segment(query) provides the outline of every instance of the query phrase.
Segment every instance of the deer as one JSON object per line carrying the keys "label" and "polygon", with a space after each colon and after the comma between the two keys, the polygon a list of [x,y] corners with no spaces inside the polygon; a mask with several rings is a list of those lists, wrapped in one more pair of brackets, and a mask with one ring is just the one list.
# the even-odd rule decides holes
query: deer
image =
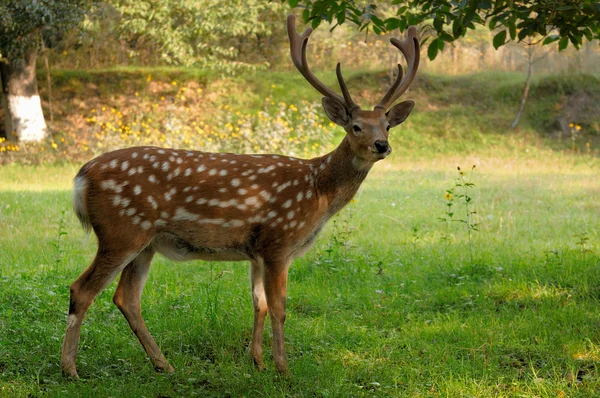
{"label": "deer", "polygon": [[311,71],[307,63],[306,50],[311,28],[298,35],[294,15],[288,15],[287,23],[291,57],[297,70],[323,96],[322,104],[328,118],[347,132],[340,144],[330,153],[309,160],[275,154],[257,154],[213,153],[146,146],[120,149],[102,154],[83,166],[74,179],[73,204],[76,215],[87,232],[94,231],[98,242],[97,252],[92,262],[70,286],[70,301],[61,357],[61,370],[66,375],[78,380],[76,359],[82,323],[86,313],[98,294],[121,274],[112,300],[125,318],[157,371],[172,373],[173,369],[150,333],[141,315],[141,297],[153,257],[157,252],[172,260],[249,261],[254,320],[249,353],[256,367],[263,371],[263,338],[266,315],[270,315],[272,334],[272,356],[277,372],[289,374],[284,338],[288,271],[293,259],[303,256],[309,249],[326,222],[350,202],[375,163],[387,157],[392,151],[388,139],[390,129],[402,123],[412,111],[415,102],[407,100],[391,106],[407,90],[414,78],[419,64],[419,45],[415,27],[410,27],[404,40],[392,38],[391,42],[406,58],[408,66],[406,77],[399,63],[397,78],[373,110],[363,110],[352,100],[338,62],[336,73],[342,96],[322,83]]}

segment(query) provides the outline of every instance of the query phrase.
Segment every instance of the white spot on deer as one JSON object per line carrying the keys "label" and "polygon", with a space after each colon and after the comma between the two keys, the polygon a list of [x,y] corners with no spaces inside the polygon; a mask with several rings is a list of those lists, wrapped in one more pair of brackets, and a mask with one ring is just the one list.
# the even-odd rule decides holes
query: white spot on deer
{"label": "white spot on deer", "polygon": [[179,207],[178,209],[177,207],[175,214],[172,219],[174,221],[194,221],[198,219],[199,215],[188,212],[187,210],[181,207]]}
{"label": "white spot on deer", "polygon": [[228,163],[232,164],[236,164],[238,162],[236,160],[232,160]]}
{"label": "white spot on deer", "polygon": [[225,220],[221,218],[217,219],[202,219],[198,221],[198,223],[203,224],[208,224],[221,225],[225,223]]}
{"label": "white spot on deer", "polygon": [[304,227],[305,223],[305,221],[301,221],[298,225],[298,229],[302,229],[300,228]]}
{"label": "white spot on deer", "polygon": [[259,185],[257,184],[252,184],[251,187],[251,189],[258,189],[259,187]]}
{"label": "white spot on deer", "polygon": [[324,170],[326,166],[326,165],[324,162],[320,164],[319,168],[320,170]]}
{"label": "white spot on deer", "polygon": [[226,188],[220,188],[218,191],[221,193],[225,193],[229,190]]}
{"label": "white spot on deer", "polygon": [[114,169],[115,168],[117,167],[118,161],[115,159],[113,159],[109,164],[110,168]]}
{"label": "white spot on deer", "polygon": [[291,219],[290,220],[294,217],[295,213],[294,211],[290,211],[289,213],[288,211],[287,218],[287,219]]}
{"label": "white spot on deer", "polygon": [[292,200],[290,199],[286,201],[282,206],[284,208],[290,208],[292,203]]}
{"label": "white spot on deer", "polygon": [[102,181],[101,184],[100,183],[102,189],[107,190],[107,189],[116,190],[116,184],[115,180],[110,179],[108,180]]}
{"label": "white spot on deer", "polygon": [[236,199],[231,199],[228,201],[222,201],[219,203],[219,207],[226,208],[224,207],[236,206],[238,203]]}
{"label": "white spot on deer", "polygon": [[247,205],[243,204],[240,204],[236,206],[239,210],[245,211],[247,209]]}
{"label": "white spot on deer", "polygon": [[151,155],[149,159],[151,162],[155,162],[156,161],[156,157],[155,155]]}
{"label": "white spot on deer", "polygon": [[297,223],[294,219],[292,222],[291,220],[290,227],[293,228],[297,225]]}
{"label": "white spot on deer", "polygon": [[113,196],[113,206],[117,206],[121,202],[121,198],[122,199],[120,195],[117,195]]}
{"label": "white spot on deer", "polygon": [[245,204],[252,206],[259,206],[260,203],[256,197],[249,197],[245,199]]}
{"label": "white spot on deer", "polygon": [[194,197],[192,196],[188,196],[185,200],[186,203],[191,203],[189,202],[193,201]]}
{"label": "white spot on deer", "polygon": [[159,219],[154,222],[155,227],[156,226],[163,227],[167,225],[167,223],[166,221],[162,219]]}
{"label": "white spot on deer", "polygon": [[129,216],[133,216],[135,214],[136,210],[135,208],[129,208],[128,210],[127,208],[126,214]]}
{"label": "white spot on deer", "polygon": [[220,202],[220,201],[216,199],[212,199],[208,202],[209,206],[218,206]]}
{"label": "white spot on deer", "polygon": [[130,176],[134,175],[137,171],[137,169],[135,168],[131,168],[130,170],[129,168],[128,175]]}
{"label": "white spot on deer", "polygon": [[267,219],[271,219],[276,217],[277,215],[278,214],[274,211],[270,211],[267,216]]}
{"label": "white spot on deer", "polygon": [[154,162],[152,166],[154,169],[158,169],[160,166],[160,162],[156,161],[158,162]]}
{"label": "white spot on deer", "polygon": [[197,200],[196,203],[196,204],[201,205],[208,203],[206,202],[208,201],[204,198],[201,198]]}
{"label": "white spot on deer", "polygon": [[232,178],[231,185],[234,187],[238,187],[240,184],[240,180],[238,178],[234,178],[233,180]]}
{"label": "white spot on deer", "polygon": [[167,212],[163,211],[161,213],[161,218],[166,219],[170,218],[169,217],[169,214]]}
{"label": "white spot on deer", "polygon": [[223,227],[241,227],[246,224],[245,223],[245,222],[241,220],[233,219],[235,220],[231,220],[223,224]]}
{"label": "white spot on deer", "polygon": [[301,192],[299,192],[296,197],[296,199],[298,202],[302,201],[303,197],[303,193]]}
{"label": "white spot on deer", "polygon": [[192,171],[191,168],[187,168],[184,173],[184,176],[190,176]]}
{"label": "white spot on deer", "polygon": [[131,202],[131,200],[127,198],[123,198],[120,203],[122,207],[127,207]]}
{"label": "white spot on deer", "polygon": [[274,159],[278,159],[280,157],[277,155],[272,155],[273,160]]}
{"label": "white spot on deer", "polygon": [[214,176],[212,175],[216,175],[217,171],[216,169],[212,169],[209,171],[209,175]]}
{"label": "white spot on deer", "polygon": [[133,158],[137,158],[138,157],[138,153],[137,152],[133,152],[131,156]]}
{"label": "white spot on deer", "polygon": [[124,161],[121,165],[121,170],[123,171],[127,170],[129,166],[129,162],[128,161]]}
{"label": "white spot on deer", "polygon": [[219,174],[220,176],[224,176],[227,175],[227,170],[224,169],[220,171]]}
{"label": "white spot on deer", "polygon": [[184,161],[180,158],[177,158],[176,161],[177,164],[182,164],[183,162]]}
{"label": "white spot on deer", "polygon": [[288,187],[291,186],[292,183],[288,181],[288,182],[285,183],[281,185],[277,188],[277,192],[279,193]]}
{"label": "white spot on deer", "polygon": [[245,195],[249,192],[245,189],[242,188],[238,190],[238,194],[241,195]]}
{"label": "white spot on deer", "polygon": [[289,227],[288,223],[287,225],[286,223],[283,227],[283,230],[287,230]]}
{"label": "white spot on deer", "polygon": [[265,168],[262,168],[258,169],[258,173],[260,174],[264,174],[269,172],[275,169],[275,167],[276,166],[272,165]]}
{"label": "white spot on deer", "polygon": [[183,192],[188,192],[192,189],[191,188],[189,185],[187,188],[186,186],[183,190]]}
{"label": "white spot on deer", "polygon": [[306,195],[305,195],[307,199],[310,199],[312,196],[313,192],[311,190],[307,190],[306,193]]}
{"label": "white spot on deer", "polygon": [[150,221],[146,220],[140,224],[141,228],[145,230],[149,229],[152,225],[152,223]]}
{"label": "white spot on deer", "polygon": [[143,157],[143,159],[147,160],[149,157],[149,155],[148,154],[144,154]]}
{"label": "white spot on deer", "polygon": [[165,161],[162,164],[161,170],[162,169],[164,171],[168,171],[170,167],[170,166],[169,162]]}
{"label": "white spot on deer", "polygon": [[132,223],[135,225],[139,224],[141,220],[142,219],[138,216],[134,216],[132,219]]}
{"label": "white spot on deer", "polygon": [[207,169],[206,168],[204,165],[200,165],[200,167],[199,165],[196,171],[198,172],[202,172]]}
{"label": "white spot on deer", "polygon": [[162,149],[159,149],[157,152],[160,154],[164,154],[167,152]]}
{"label": "white spot on deer", "polygon": [[152,183],[156,183],[157,181],[155,176],[154,175],[150,175],[148,178],[148,181]]}
{"label": "white spot on deer", "polygon": [[168,201],[170,201],[177,191],[176,188],[172,188],[172,189],[164,194],[165,199]]}
{"label": "white spot on deer", "polygon": [[300,183],[299,182],[298,180],[294,180],[293,183],[294,186],[296,186]]}
{"label": "white spot on deer", "polygon": [[[180,175],[180,171],[181,172],[179,167],[177,168],[173,171],[174,176],[176,177]],[[178,159],[180,159],[179,157]]]}
{"label": "white spot on deer", "polygon": [[143,168],[142,166],[138,166],[137,171],[137,172],[141,174],[143,172]]}
{"label": "white spot on deer", "polygon": [[278,162],[277,165],[281,167],[282,166],[285,164],[281,162]]}
{"label": "white spot on deer", "polygon": [[255,175],[253,175],[249,177],[249,180],[252,181],[256,180],[257,176]]}
{"label": "white spot on deer", "polygon": [[150,195],[147,197],[147,201],[151,204],[154,209],[156,209],[158,208],[158,204],[155,199],[154,199],[152,195]]}
{"label": "white spot on deer", "polygon": [[267,201],[271,199],[271,194],[266,191],[262,190],[264,191],[262,191],[258,194],[265,199]]}
{"label": "white spot on deer", "polygon": [[141,187],[140,185],[136,185],[133,190],[135,195],[139,195],[141,192]]}

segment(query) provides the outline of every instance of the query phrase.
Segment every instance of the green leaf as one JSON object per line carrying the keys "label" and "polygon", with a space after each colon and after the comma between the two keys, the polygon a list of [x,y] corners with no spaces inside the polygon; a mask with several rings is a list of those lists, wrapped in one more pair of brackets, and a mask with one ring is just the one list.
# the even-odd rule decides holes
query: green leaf
{"label": "green leaf", "polygon": [[544,41],[543,40],[543,45],[545,45],[556,41],[559,40],[560,37],[557,35],[551,35],[547,37],[546,37]]}
{"label": "green leaf", "polygon": [[437,38],[430,43],[428,47],[428,56],[430,60],[434,60],[436,58],[439,48],[439,43],[437,42],[442,41],[438,38]]}
{"label": "green leaf", "polygon": [[505,29],[494,36],[493,41],[493,45],[496,50],[501,46],[505,44],[507,33]]}
{"label": "green leaf", "polygon": [[568,43],[568,38],[569,37],[565,36],[561,38],[559,42],[559,51],[561,51],[565,49],[567,47]]}

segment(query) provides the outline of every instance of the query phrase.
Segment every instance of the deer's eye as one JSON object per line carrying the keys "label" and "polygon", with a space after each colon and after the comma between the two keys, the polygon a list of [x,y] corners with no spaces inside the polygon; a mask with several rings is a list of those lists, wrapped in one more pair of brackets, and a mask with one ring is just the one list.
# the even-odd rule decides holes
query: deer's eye
{"label": "deer's eye", "polygon": [[387,125],[386,127],[386,131],[389,131],[390,129],[390,125]]}
{"label": "deer's eye", "polygon": [[360,133],[362,131],[360,127],[358,125],[354,124],[353,127],[353,131],[356,133]]}

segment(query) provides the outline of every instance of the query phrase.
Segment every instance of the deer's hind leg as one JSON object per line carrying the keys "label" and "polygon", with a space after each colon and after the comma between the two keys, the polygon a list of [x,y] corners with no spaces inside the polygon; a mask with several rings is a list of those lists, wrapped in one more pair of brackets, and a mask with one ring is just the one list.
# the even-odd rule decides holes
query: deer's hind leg
{"label": "deer's hind leg", "polygon": [[262,259],[251,261],[251,277],[252,299],[254,310],[254,322],[252,339],[249,350],[255,364],[259,370],[263,370],[265,367],[263,360],[263,347],[264,325],[265,320],[268,310],[267,301],[264,287],[263,274],[264,263]]}
{"label": "deer's hind leg", "polygon": [[141,313],[141,297],[143,289],[147,279],[152,259],[155,253],[155,249],[149,246],[145,249],[123,269],[117,288],[113,297],[113,301],[126,318],[132,330],[139,340],[157,370],[170,373],[174,371],[165,358],[146,326]]}
{"label": "deer's hind leg", "polygon": [[100,244],[96,256],[91,264],[70,286],[70,305],[66,331],[63,343],[61,359],[61,369],[65,374],[74,378],[78,378],[76,367],[76,360],[82,322],[87,311],[97,295],[109,285],[119,272],[138,255],[142,247],[122,249],[117,249],[113,246]]}

